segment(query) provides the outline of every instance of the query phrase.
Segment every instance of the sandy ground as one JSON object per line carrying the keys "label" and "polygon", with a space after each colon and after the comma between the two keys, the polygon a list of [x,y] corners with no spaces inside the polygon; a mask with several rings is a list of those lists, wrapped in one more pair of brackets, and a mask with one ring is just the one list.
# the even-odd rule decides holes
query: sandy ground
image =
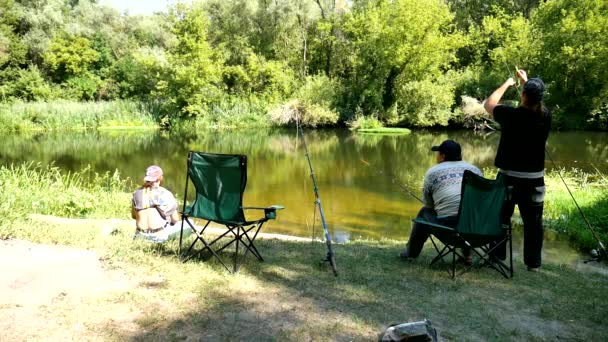
{"label": "sandy ground", "polygon": [[[103,322],[123,320],[126,326],[133,326],[132,320],[137,314],[132,308],[118,303],[101,311],[96,305],[98,299],[117,291],[125,291],[134,286],[122,272],[104,270],[96,252],[62,246],[40,245],[24,241],[8,240],[0,242],[0,341],[42,340],[68,340],[95,339],[88,327],[92,327]],[[62,312],[74,312],[74,310],[83,312],[67,317],[78,317],[67,322]]]}
{"label": "sandy ground", "polygon": [[[27,241],[13,240],[0,240],[0,341],[49,340],[58,341],[104,340],[109,330],[118,330],[122,336],[137,333],[141,328],[135,321],[143,315],[138,308],[120,301],[122,295],[139,289],[157,280],[144,277],[136,279],[126,275],[123,271],[104,269],[104,264],[96,252],[67,246],[35,244]],[[110,234],[115,227],[132,225],[132,221],[120,220],[90,220],[68,219],[42,215],[33,215],[32,220],[64,225],[81,225],[85,222],[100,228],[101,235]],[[309,239],[276,234],[260,233],[259,238],[267,238],[310,241]],[[209,227],[209,233],[223,232],[219,228]]]}

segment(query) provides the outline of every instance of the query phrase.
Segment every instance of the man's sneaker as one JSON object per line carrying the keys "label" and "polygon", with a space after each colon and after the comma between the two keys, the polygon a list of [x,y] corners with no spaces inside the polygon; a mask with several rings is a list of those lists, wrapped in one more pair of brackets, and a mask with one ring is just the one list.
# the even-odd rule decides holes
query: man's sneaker
{"label": "man's sneaker", "polygon": [[540,271],[540,267],[527,267],[527,270],[531,272],[536,272],[536,273]]}

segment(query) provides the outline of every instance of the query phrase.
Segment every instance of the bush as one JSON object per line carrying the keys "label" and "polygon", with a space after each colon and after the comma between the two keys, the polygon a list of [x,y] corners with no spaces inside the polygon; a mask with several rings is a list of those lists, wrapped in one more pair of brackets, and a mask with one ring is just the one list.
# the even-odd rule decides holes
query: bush
{"label": "bush", "polygon": [[43,78],[41,73],[35,65],[31,65],[27,69],[7,70],[2,75],[6,84],[3,93],[4,98],[14,98],[27,101],[42,101],[55,98],[57,94],[57,92],[55,88]]}
{"label": "bush", "polygon": [[324,107],[317,104],[306,103],[296,99],[281,105],[270,112],[270,118],[271,122],[280,125],[294,124],[298,119],[303,126],[314,127],[328,126],[336,124],[339,118],[339,114]]}
{"label": "bush", "polygon": [[79,100],[83,100],[88,101],[96,99],[96,95],[99,87],[102,81],[97,76],[90,74],[86,74],[69,78],[64,85],[67,96],[66,97],[70,99]]}
{"label": "bush", "polygon": [[443,79],[436,80],[426,80],[408,82],[400,85],[397,91],[397,101],[389,110],[386,114],[386,122],[392,125],[401,125],[423,127],[435,126],[437,125],[446,126],[453,115],[451,108],[454,103],[454,87]]}
{"label": "bush", "polygon": [[270,121],[279,125],[286,125],[295,123],[298,118],[303,125],[311,127],[334,125],[338,122],[339,116],[334,107],[336,97],[339,92],[339,87],[337,83],[325,76],[308,76],[303,86],[298,90],[294,96],[295,98],[281,105],[270,112]]}
{"label": "bush", "polygon": [[374,116],[369,116],[367,117],[362,115],[358,115],[355,119],[347,123],[347,124],[352,130],[363,129],[368,129],[379,128],[383,127],[383,123]]}

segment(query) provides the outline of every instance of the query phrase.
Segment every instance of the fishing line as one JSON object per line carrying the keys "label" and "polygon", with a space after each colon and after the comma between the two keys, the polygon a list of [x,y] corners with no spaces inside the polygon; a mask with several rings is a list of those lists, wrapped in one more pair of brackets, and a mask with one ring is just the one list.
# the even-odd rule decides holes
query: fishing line
{"label": "fishing line", "polygon": [[397,180],[394,176],[387,174],[385,174],[380,170],[373,168],[372,167],[370,163],[362,159],[361,158],[361,162],[367,166],[373,169],[377,174],[385,177],[390,178],[393,184],[397,184],[401,189],[417,200],[424,205],[424,201],[422,200],[416,195],[407,187],[402,183]]}

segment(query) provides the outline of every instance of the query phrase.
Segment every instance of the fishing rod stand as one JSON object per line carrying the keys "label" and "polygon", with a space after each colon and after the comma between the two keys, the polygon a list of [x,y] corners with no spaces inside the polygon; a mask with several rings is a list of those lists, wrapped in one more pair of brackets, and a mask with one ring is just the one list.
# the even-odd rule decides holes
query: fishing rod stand
{"label": "fishing rod stand", "polygon": [[326,257],[323,261],[323,263],[328,262],[331,267],[333,272],[336,277],[338,274],[335,257],[333,250],[331,239],[328,228],[326,222],[325,217],[321,203],[320,197],[317,184],[308,149],[306,143],[302,126],[300,124],[299,118],[296,118],[297,129],[301,135],[303,144],[305,150],[305,154],[308,164],[311,178],[315,195],[315,205],[319,212],[324,232],[325,240],[327,248],[327,253]]}
{"label": "fishing rod stand", "polygon": [[[590,262],[597,262],[599,263],[604,259],[601,252],[599,252],[603,249],[599,248],[597,249],[592,249],[590,253],[591,257],[590,259],[584,261],[585,265],[586,264]],[[600,247],[603,247],[603,245],[600,245]]]}

